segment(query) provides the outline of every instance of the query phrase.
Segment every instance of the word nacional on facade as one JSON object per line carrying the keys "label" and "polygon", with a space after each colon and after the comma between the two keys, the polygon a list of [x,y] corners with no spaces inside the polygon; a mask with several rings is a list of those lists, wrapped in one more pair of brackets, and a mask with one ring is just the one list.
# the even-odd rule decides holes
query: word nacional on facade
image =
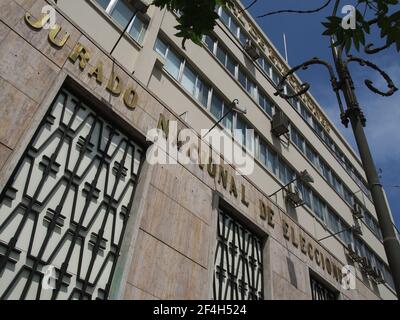
{"label": "word nacional on facade", "polygon": [[[315,261],[316,265],[328,274],[341,285],[343,275],[341,266],[337,263],[337,259],[333,258],[325,249],[309,236],[307,236],[301,231],[300,227],[289,219],[282,218],[282,232],[284,237],[295,249],[312,262]],[[95,78],[96,82],[100,85],[107,82],[106,89],[117,97],[122,96],[126,107],[131,111],[135,110],[136,103],[138,97],[132,85],[125,88],[121,78],[118,74],[112,72],[107,81],[104,80],[103,65],[103,61],[97,61],[94,67],[87,71],[91,77]],[[202,170],[206,169],[211,178],[215,179],[230,195],[236,198],[240,198],[242,203],[245,207],[249,207],[249,203],[247,200],[245,184],[243,184],[238,188],[237,178],[232,174],[222,165],[218,165],[214,163],[198,164]],[[69,61],[74,64],[79,63],[80,71],[84,72],[91,58],[91,53],[85,46],[78,42],[69,55]],[[277,216],[271,206],[267,205],[263,199],[259,199],[258,213],[261,219],[267,222],[268,228],[275,229],[276,221]],[[70,37],[70,33],[66,33],[61,37],[62,26],[56,24],[55,27],[49,30],[48,39],[50,43],[60,49],[64,47]],[[38,19],[33,18],[30,13],[25,13],[25,20],[28,25],[35,30],[41,30],[46,24],[51,17],[48,15],[44,14]],[[158,129],[162,130],[167,137],[168,135],[168,121],[163,114],[160,114],[158,125]],[[182,147],[178,140],[177,146]],[[201,159],[200,150],[198,150]]]}

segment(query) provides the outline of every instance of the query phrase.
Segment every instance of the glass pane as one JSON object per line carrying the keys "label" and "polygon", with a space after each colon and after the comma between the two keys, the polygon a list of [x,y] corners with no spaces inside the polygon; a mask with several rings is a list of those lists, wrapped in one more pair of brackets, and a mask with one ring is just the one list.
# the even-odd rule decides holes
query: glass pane
{"label": "glass pane", "polygon": [[236,129],[238,129],[235,132],[235,136],[239,143],[245,145],[245,140],[246,136],[245,135],[246,125],[243,120],[239,117],[237,117]]}
{"label": "glass pane", "polygon": [[[225,117],[223,121],[223,125],[230,131],[234,130],[233,129],[233,113],[229,113],[228,116]],[[226,113],[228,110],[225,108],[224,112]]]}
{"label": "glass pane", "polygon": [[97,3],[104,9],[106,9],[108,6],[110,2],[110,0],[96,0]]}
{"label": "glass pane", "polygon": [[273,114],[273,106],[272,101],[267,98],[265,100],[265,105],[264,109],[272,118]]}
{"label": "glass pane", "polygon": [[223,23],[227,26],[229,26],[229,21],[230,17],[227,11],[225,10],[227,9],[222,8],[221,11],[221,16],[220,16]]}
{"label": "glass pane", "polygon": [[170,50],[168,52],[167,59],[166,63],[165,68],[169,74],[170,73],[175,79],[178,79],[180,70],[181,60],[175,53]]}
{"label": "glass pane", "polygon": [[267,60],[265,58],[264,60],[263,69],[266,73],[269,77],[270,76],[270,72],[271,66]]}
{"label": "glass pane", "polygon": [[235,62],[230,55],[227,55],[227,61],[226,66],[229,72],[234,76],[236,75],[236,64]]}
{"label": "glass pane", "polygon": [[206,107],[207,107],[208,103],[208,99],[209,91],[210,90],[209,86],[204,83],[201,79],[198,79],[197,83],[196,94],[197,98],[202,105]]}
{"label": "glass pane", "polygon": [[255,90],[256,86],[255,85],[252,81],[248,80],[247,83],[247,90],[250,95],[254,97],[255,97]]}
{"label": "glass pane", "polygon": [[214,41],[210,36],[206,35],[204,41],[208,49],[212,52],[214,52]]}
{"label": "glass pane", "polygon": [[272,78],[273,82],[277,85],[281,80],[280,76],[276,70],[272,70]]}
{"label": "glass pane", "polygon": [[155,44],[155,48],[154,48],[156,52],[157,52],[164,57],[166,56],[167,48],[168,48],[166,44],[162,41],[159,39],[158,38]]}
{"label": "glass pane", "polygon": [[145,24],[137,17],[135,17],[134,21],[130,30],[129,33],[138,43],[142,43],[144,37],[145,31]]}
{"label": "glass pane", "polygon": [[276,153],[269,148],[267,146],[267,165],[270,170],[275,174],[277,174],[278,166],[278,159]]}
{"label": "glass pane", "polygon": [[237,23],[232,19],[231,20],[230,27],[229,27],[231,31],[235,36],[236,37],[238,37],[238,31],[239,27]]}
{"label": "glass pane", "polygon": [[246,89],[246,76],[243,71],[242,68],[239,68],[239,79],[238,79],[242,86]]}
{"label": "glass pane", "polygon": [[132,10],[121,0],[119,0],[113,10],[111,14],[111,15],[115,20],[121,27],[125,28],[132,18],[133,14]]}
{"label": "glass pane", "polygon": [[226,52],[218,45],[217,49],[217,53],[216,55],[219,61],[225,66],[226,62]]}
{"label": "glass pane", "polygon": [[181,82],[183,86],[186,90],[190,92],[191,95],[194,95],[194,91],[196,82],[196,74],[186,65],[184,69],[184,70]]}
{"label": "glass pane", "polygon": [[246,44],[248,40],[248,38],[243,31],[244,30],[240,30],[240,32],[239,39],[242,45]]}
{"label": "glass pane", "polygon": [[267,152],[266,145],[262,142],[261,141],[260,148],[260,160],[262,164],[267,165]]}
{"label": "glass pane", "polygon": [[213,94],[211,105],[211,112],[215,117],[215,118],[219,120],[222,116],[223,103],[222,99],[215,94]]}

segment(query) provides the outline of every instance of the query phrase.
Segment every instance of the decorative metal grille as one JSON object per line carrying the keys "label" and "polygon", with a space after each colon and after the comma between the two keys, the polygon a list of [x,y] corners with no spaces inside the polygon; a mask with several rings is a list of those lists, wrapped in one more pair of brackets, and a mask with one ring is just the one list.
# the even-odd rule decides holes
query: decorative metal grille
{"label": "decorative metal grille", "polygon": [[139,169],[143,152],[135,143],[116,129],[67,91],[62,89],[21,160],[13,176],[0,196],[0,299],[107,299],[112,279],[132,204]]}
{"label": "decorative metal grille", "polygon": [[318,280],[314,277],[312,276],[310,277],[311,285],[312,299],[315,300],[337,300],[338,296],[339,295]]}
{"label": "decorative metal grille", "polygon": [[263,266],[262,243],[260,239],[245,227],[233,219],[227,214],[220,209],[218,220],[218,240],[215,258],[215,268],[213,292],[215,300],[264,300],[263,275]]}

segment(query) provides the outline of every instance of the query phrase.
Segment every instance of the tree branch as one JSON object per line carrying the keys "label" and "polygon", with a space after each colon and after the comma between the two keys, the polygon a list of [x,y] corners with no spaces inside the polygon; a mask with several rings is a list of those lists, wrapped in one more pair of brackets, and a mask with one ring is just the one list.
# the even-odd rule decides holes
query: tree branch
{"label": "tree branch", "polygon": [[259,16],[256,18],[262,18],[264,17],[282,13],[291,13],[306,14],[315,13],[320,11],[326,8],[331,2],[331,0],[328,0],[324,5],[316,9],[310,10],[282,10],[271,12]]}
{"label": "tree branch", "polygon": [[253,0],[253,2],[245,8],[239,11],[239,13],[243,13],[243,12],[248,10],[255,5],[258,1],[259,0]]}

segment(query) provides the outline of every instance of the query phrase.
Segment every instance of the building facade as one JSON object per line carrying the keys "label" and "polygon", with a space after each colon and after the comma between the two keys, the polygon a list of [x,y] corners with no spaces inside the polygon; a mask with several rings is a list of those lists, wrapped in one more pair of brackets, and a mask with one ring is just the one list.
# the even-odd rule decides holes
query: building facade
{"label": "building facade", "polygon": [[[178,14],[144,5],[138,0],[48,0],[0,0],[0,299],[313,299],[317,300],[348,299],[396,299],[377,220],[360,160],[312,96],[308,94],[296,99],[285,100],[274,95],[281,77],[290,68],[248,13],[241,12],[239,2],[234,9],[216,8],[220,18],[213,34],[204,37],[202,46],[187,43],[184,51],[174,28]],[[149,163],[148,155],[153,145],[147,134],[156,128],[179,149],[183,145],[174,135],[184,131],[192,133],[199,146],[184,153],[191,159],[206,156],[206,163],[183,162],[170,148],[158,148],[158,154],[174,160],[163,163]],[[211,127],[229,111],[223,122],[215,129],[254,161],[252,173],[242,174],[237,165],[225,162],[226,155],[209,146],[201,131]],[[287,93],[296,92],[302,82],[293,75],[284,86]],[[234,100],[247,108],[247,114],[231,111]],[[314,182],[302,180],[304,169]],[[354,271],[354,276],[342,272],[344,267]],[[127,33],[118,40],[126,26]]]}

